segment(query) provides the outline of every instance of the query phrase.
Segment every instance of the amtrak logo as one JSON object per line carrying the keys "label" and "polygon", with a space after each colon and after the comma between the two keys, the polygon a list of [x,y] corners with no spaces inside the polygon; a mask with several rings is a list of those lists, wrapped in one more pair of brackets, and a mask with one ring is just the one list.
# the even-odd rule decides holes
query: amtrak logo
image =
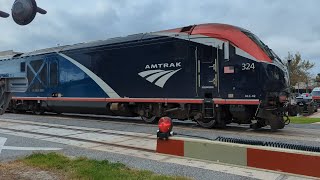
{"label": "amtrak logo", "polygon": [[146,64],[145,69],[156,69],[160,68],[158,69],[165,68],[176,68],[181,67],[181,62],[176,62],[174,63],[163,63],[155,64],[147,65]]}
{"label": "amtrak logo", "polygon": [[175,70],[150,70],[144,71],[139,73],[140,76],[144,78],[151,83],[152,83],[157,86],[161,88],[163,88],[168,80],[175,74],[181,70],[182,68]]}

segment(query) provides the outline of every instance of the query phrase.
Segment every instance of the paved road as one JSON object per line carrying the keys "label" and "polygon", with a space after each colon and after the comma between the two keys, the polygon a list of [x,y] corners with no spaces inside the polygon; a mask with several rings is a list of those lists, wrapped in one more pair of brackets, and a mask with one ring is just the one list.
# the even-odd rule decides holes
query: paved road
{"label": "paved road", "polygon": [[69,156],[84,156],[90,158],[101,160],[106,159],[113,162],[120,162],[124,163],[130,167],[140,169],[144,169],[153,171],[157,173],[172,175],[188,176],[197,179],[245,179],[249,178],[225,173],[212,171],[199,168],[190,167],[176,164],[168,163],[164,163],[126,155],[120,154],[94,150],[90,150],[85,148],[80,148],[51,142],[28,138],[21,137],[12,135],[0,134],[0,138],[8,138],[4,146],[9,146],[20,147],[19,150],[11,150],[3,149],[0,155],[0,161],[3,162],[15,160],[31,154],[35,152],[53,152],[45,150],[47,151],[36,150],[34,151],[26,150],[27,148],[31,149],[35,147],[39,149],[46,148],[61,148],[61,150],[56,150],[56,152],[64,153]]}
{"label": "paved road", "polygon": [[[115,162],[121,162],[133,168],[150,170],[162,174],[175,175],[191,177],[197,179],[252,179],[257,178],[261,179],[294,178],[281,174],[250,169],[206,162],[198,161],[190,159],[179,158],[146,152],[142,152],[121,148],[116,148],[108,146],[91,143],[87,143],[70,141],[59,143],[54,142],[61,142],[61,140],[57,139],[53,142],[45,141],[49,139],[40,135],[35,135],[13,132],[7,132],[2,130],[2,134],[0,134],[0,146],[2,150],[0,156],[0,160],[3,161],[13,160],[40,150],[45,150],[45,152],[53,149],[45,149],[48,148],[61,148],[56,150],[69,156],[84,156],[100,160],[105,159]],[[93,121],[54,117],[43,116],[21,115],[8,114],[0,118],[2,119],[18,119],[31,122],[37,122],[55,124],[61,124],[94,128],[120,130],[138,132],[142,132],[147,131],[153,133],[158,129],[154,126],[143,126],[129,125],[126,123],[119,123],[103,121]]]}
{"label": "paved road", "polygon": [[[275,179],[279,177],[291,177],[289,176],[284,176],[279,174],[241,168],[205,162],[199,162],[191,160],[183,160],[185,159],[167,157],[165,158],[167,162],[159,161],[162,155],[154,155],[148,159],[135,156],[135,152],[131,151],[130,155],[125,155],[118,150],[120,153],[107,152],[108,147],[95,147],[96,150],[65,145],[58,143],[54,143],[42,140],[11,135],[4,134],[0,134],[0,143],[4,138],[6,139],[0,157],[0,161],[3,162],[15,160],[31,154],[34,152],[52,152],[53,148],[57,152],[63,153],[69,156],[78,157],[83,156],[94,159],[101,160],[106,159],[113,162],[121,162],[133,168],[147,170],[162,174],[185,176],[197,179],[254,179],[258,177],[263,180],[265,176],[271,179]],[[229,171],[233,173],[225,173]],[[83,146],[89,146],[84,144],[83,144]],[[183,165],[185,164],[191,164],[189,165]],[[194,167],[199,166],[200,168]],[[31,150],[36,149],[38,150]]]}
{"label": "paved road", "polygon": [[[314,146],[320,147],[320,125],[314,125],[316,124],[308,125],[294,125],[294,124],[284,127],[286,128],[277,132],[270,132],[270,128],[263,129],[256,131],[249,129],[248,126],[241,126],[235,125],[228,127],[224,130],[214,129],[193,128],[191,127],[195,125],[191,123],[187,127],[179,125],[174,127],[174,131],[180,136],[195,137],[202,137],[208,139],[215,139],[220,136],[227,137],[249,139],[253,140],[272,141],[295,144]],[[142,120],[137,123],[129,123],[120,118],[111,120],[107,118],[103,118],[99,120],[86,119],[79,117],[77,118],[65,116],[66,117],[48,116],[20,115],[19,114],[6,114],[0,118],[22,120],[36,122],[59,124],[92,128],[98,128],[131,132],[138,132],[152,134],[156,134],[157,129],[157,125],[153,125],[143,124]]]}

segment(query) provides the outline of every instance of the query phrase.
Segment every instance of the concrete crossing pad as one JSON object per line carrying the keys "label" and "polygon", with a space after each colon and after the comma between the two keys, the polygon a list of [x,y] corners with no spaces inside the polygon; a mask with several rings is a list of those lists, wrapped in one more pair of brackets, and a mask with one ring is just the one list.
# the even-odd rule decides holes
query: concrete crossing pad
{"label": "concrete crossing pad", "polygon": [[[264,171],[237,166],[245,164],[244,160],[232,153],[244,154],[244,150],[241,148],[232,148],[228,150],[228,147],[222,147],[220,148],[215,146],[199,144],[199,142],[187,143],[182,143],[184,151],[179,153],[186,154],[191,157],[179,157],[163,154],[155,153],[157,144],[157,140],[156,136],[152,134],[128,132],[112,130],[108,130],[95,128],[86,128],[71,126],[66,126],[44,123],[36,123],[25,121],[14,122],[14,120],[11,122],[0,122],[0,132],[4,134],[16,135],[17,136],[28,137],[45,141],[58,143],[87,149],[113,153],[150,160],[157,161],[161,163],[168,163],[203,169],[218,172],[258,179],[278,179],[284,177],[288,179],[293,179],[296,177],[289,175],[280,173]],[[223,163],[232,161],[236,162],[236,166],[223,164]],[[223,151],[224,155],[219,157],[211,154],[220,153]],[[199,158],[207,157],[208,155],[212,159],[204,160],[197,159]],[[1,129],[1,123],[5,126],[5,129]],[[171,146],[169,147],[175,149],[176,147]],[[22,128],[25,124],[26,129]],[[223,161],[216,162],[221,159]],[[20,129],[24,132],[19,132]],[[25,123],[22,125],[19,123]]]}

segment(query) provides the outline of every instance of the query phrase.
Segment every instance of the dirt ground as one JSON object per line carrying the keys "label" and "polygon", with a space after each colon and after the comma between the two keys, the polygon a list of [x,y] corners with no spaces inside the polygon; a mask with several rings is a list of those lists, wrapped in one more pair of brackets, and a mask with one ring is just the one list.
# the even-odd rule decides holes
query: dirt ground
{"label": "dirt ground", "polygon": [[66,178],[59,174],[54,173],[52,172],[44,171],[39,169],[28,167],[18,162],[13,162],[11,163],[1,163],[0,166],[0,180],[65,180]]}
{"label": "dirt ground", "polygon": [[317,110],[319,111],[307,117],[312,118],[320,118],[320,109]]}

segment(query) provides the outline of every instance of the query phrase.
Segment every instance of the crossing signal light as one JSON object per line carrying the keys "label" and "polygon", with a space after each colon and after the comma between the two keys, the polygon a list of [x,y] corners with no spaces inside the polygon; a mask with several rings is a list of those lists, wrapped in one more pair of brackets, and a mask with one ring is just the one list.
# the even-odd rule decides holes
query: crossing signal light
{"label": "crossing signal light", "polygon": [[172,130],[173,126],[172,119],[168,117],[164,117],[160,118],[160,119],[158,123],[158,127],[159,129],[157,133],[157,137],[161,139],[167,139],[171,136],[173,135],[173,131]]}
{"label": "crossing signal light", "polygon": [[26,25],[32,22],[34,19],[37,13],[44,14],[48,13],[47,12],[47,11],[43,9],[38,7],[36,1],[34,0],[15,0],[14,4],[13,4],[11,12],[13,20],[18,24],[21,25]]}

